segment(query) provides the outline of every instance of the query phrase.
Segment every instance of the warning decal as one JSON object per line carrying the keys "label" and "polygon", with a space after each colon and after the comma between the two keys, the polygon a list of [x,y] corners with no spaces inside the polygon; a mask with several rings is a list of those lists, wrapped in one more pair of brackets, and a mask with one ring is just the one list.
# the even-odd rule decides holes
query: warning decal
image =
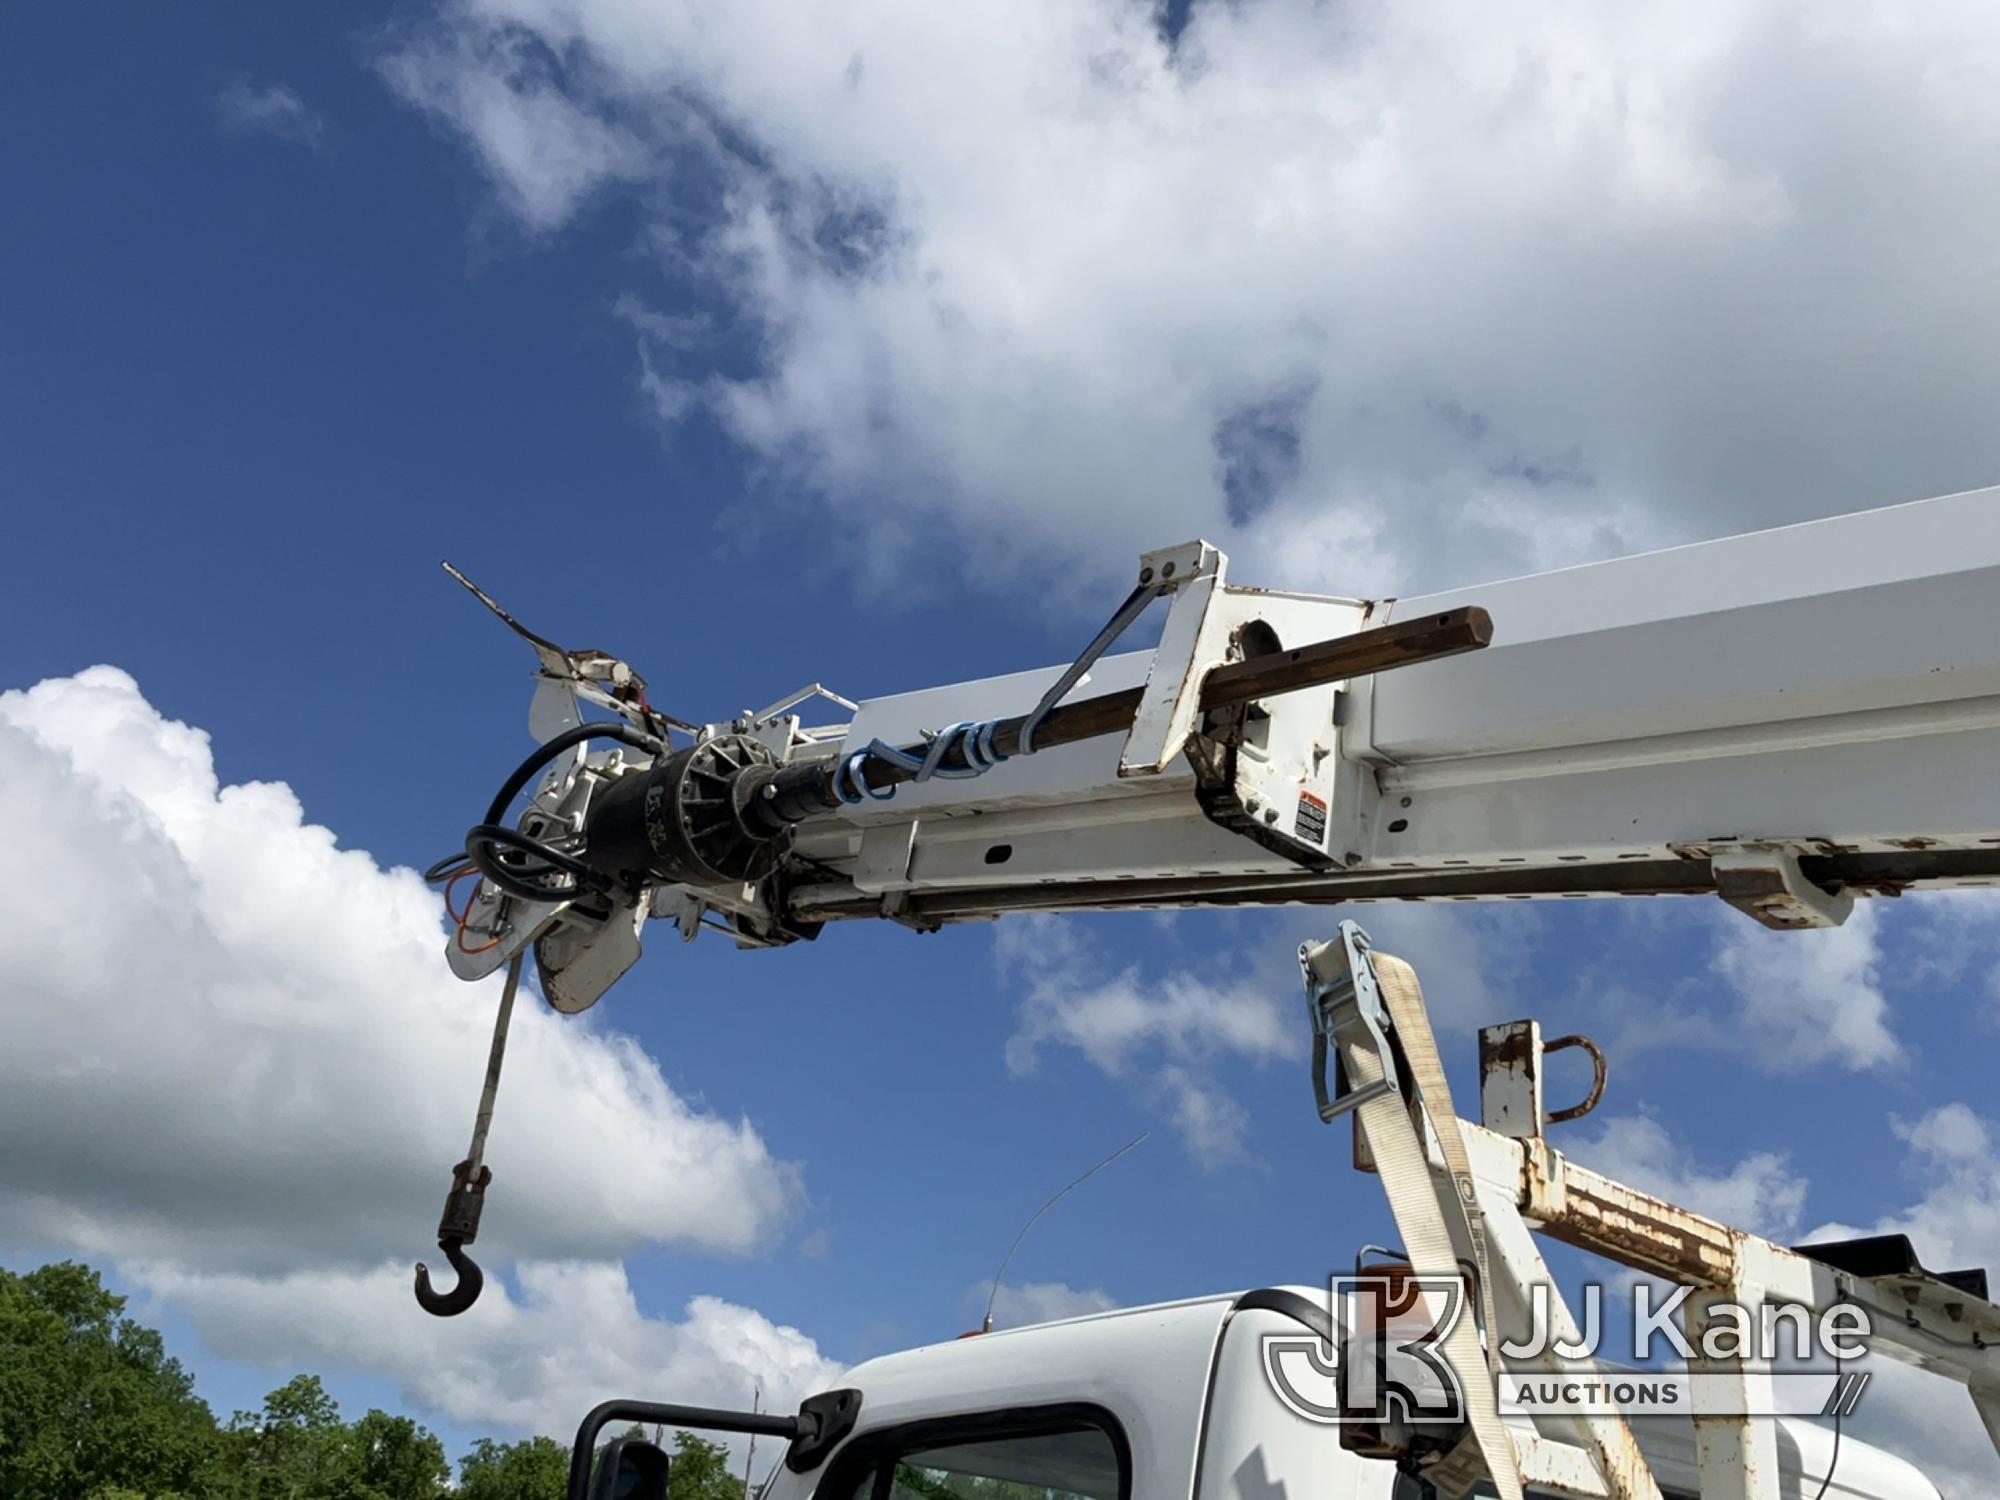
{"label": "warning decal", "polygon": [[1302,791],[1299,798],[1293,837],[1323,850],[1326,842],[1328,804],[1310,792]]}

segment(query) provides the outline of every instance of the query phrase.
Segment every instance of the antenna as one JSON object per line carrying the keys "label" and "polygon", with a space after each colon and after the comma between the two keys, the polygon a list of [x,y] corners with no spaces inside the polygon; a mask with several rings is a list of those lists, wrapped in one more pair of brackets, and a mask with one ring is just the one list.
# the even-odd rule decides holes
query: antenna
{"label": "antenna", "polygon": [[1007,1268],[1023,1240],[1039,1218],[1064,1197],[1095,1175],[1145,1142],[1150,1136],[1150,1131],[1141,1134],[1100,1161],[1083,1174],[1057,1192],[1030,1216],[1010,1246],[995,1276],[980,1332],[992,1332],[995,1302]]}

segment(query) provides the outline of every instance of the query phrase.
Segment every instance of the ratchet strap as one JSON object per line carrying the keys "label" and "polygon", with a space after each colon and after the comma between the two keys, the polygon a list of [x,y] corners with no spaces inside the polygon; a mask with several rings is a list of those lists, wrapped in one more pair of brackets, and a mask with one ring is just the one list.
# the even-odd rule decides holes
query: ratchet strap
{"label": "ratchet strap", "polygon": [[[1519,1457],[1499,1412],[1497,1347],[1485,1229],[1468,1154],[1414,969],[1400,959],[1371,951],[1365,935],[1353,923],[1343,923],[1340,939],[1302,951],[1317,1032],[1337,1048],[1347,1088],[1412,1266],[1418,1273],[1435,1273],[1460,1265],[1452,1234],[1455,1225],[1476,1270],[1477,1319],[1460,1315],[1440,1345],[1460,1384],[1469,1437],[1423,1475],[1444,1495],[1463,1496],[1488,1477],[1500,1500],[1524,1500]],[[1368,1028],[1351,1025],[1328,1031],[1319,1012],[1324,993],[1351,996],[1358,991],[1364,1006],[1378,996],[1414,1085],[1413,1108],[1406,1107],[1387,1058]],[[1422,1126],[1425,1120],[1442,1153],[1453,1193],[1437,1192]],[[1323,1117],[1347,1111],[1322,1100]],[[1481,1347],[1480,1328],[1488,1329],[1493,1348]]]}

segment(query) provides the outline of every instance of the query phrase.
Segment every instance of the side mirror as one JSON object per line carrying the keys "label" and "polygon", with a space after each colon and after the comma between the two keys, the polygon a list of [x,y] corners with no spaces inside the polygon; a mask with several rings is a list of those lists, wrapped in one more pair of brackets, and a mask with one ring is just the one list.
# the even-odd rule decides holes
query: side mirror
{"label": "side mirror", "polygon": [[667,1500],[670,1457],[654,1443],[634,1438],[619,1438],[607,1443],[599,1455],[590,1494],[591,1500]]}

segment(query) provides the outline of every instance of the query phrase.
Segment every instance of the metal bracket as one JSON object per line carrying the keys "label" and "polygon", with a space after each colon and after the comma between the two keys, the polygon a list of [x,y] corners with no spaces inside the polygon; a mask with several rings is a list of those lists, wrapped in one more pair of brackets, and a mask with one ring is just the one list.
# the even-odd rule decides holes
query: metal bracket
{"label": "metal bracket", "polygon": [[[1484,1027],[1479,1034],[1482,1124],[1496,1134],[1518,1139],[1539,1140],[1547,1126],[1585,1117],[1600,1104],[1607,1079],[1607,1062],[1601,1049],[1587,1036],[1569,1035],[1544,1042],[1539,1022],[1531,1019]],[[1555,1111],[1546,1110],[1543,1091],[1544,1059],[1548,1053],[1570,1049],[1582,1050],[1591,1058],[1594,1070],[1592,1088],[1580,1104]]]}
{"label": "metal bracket", "polygon": [[1198,713],[1201,682],[1207,671],[1225,659],[1230,621],[1212,607],[1222,593],[1226,568],[1225,554],[1203,540],[1142,554],[1138,586],[1173,595],[1135,718],[1121,752],[1118,774],[1123,779],[1161,774],[1180,756]]}
{"label": "metal bracket", "polygon": [[1814,883],[1801,872],[1798,849],[1775,844],[1714,851],[1709,862],[1718,893],[1724,901],[1766,926],[1782,930],[1838,927],[1853,910],[1854,896],[1844,891],[1830,891]]}
{"label": "metal bracket", "polygon": [[[1370,940],[1358,924],[1344,920],[1334,941],[1301,945],[1299,952],[1313,1034],[1312,1075],[1319,1115],[1326,1124],[1385,1094],[1399,1093],[1401,1086],[1389,1033],[1391,1025],[1372,965]],[[1355,1090],[1349,1083],[1338,1050],[1348,1039],[1363,1040],[1380,1056],[1382,1075],[1379,1081]],[[1335,1080],[1329,1089],[1327,1060],[1332,1050]]]}
{"label": "metal bracket", "polygon": [[775,722],[788,711],[812,699],[823,699],[851,713],[859,712],[859,705],[817,682],[813,682],[802,687],[760,710],[753,713],[747,712],[736,721],[738,732],[751,732],[760,727]]}

